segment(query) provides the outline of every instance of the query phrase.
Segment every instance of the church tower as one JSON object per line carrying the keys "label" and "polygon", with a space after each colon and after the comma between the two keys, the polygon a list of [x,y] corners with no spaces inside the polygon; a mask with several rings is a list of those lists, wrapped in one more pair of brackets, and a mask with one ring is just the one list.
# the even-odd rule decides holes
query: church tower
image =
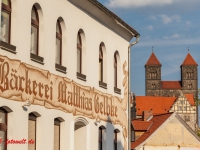
{"label": "church tower", "polygon": [[193,58],[189,52],[188,53],[185,59],[180,67],[181,67],[181,75],[182,89],[183,93],[190,93],[194,95],[194,97],[196,97],[198,93],[198,72],[197,67],[198,65]]}
{"label": "church tower", "polygon": [[145,66],[145,80],[146,84],[145,82],[146,88],[146,96],[159,96],[160,94],[160,90],[162,89],[161,84],[161,66],[162,66],[161,64],[155,55],[153,51]]}

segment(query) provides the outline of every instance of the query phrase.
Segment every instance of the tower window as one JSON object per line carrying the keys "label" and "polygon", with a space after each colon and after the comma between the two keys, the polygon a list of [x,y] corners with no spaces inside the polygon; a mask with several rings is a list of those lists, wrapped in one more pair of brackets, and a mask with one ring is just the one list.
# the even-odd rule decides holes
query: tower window
{"label": "tower window", "polygon": [[156,85],[154,84],[152,84],[151,87],[152,90],[155,90],[156,89]]}
{"label": "tower window", "polygon": [[188,84],[188,89],[192,89],[192,84],[190,84],[192,83]]}

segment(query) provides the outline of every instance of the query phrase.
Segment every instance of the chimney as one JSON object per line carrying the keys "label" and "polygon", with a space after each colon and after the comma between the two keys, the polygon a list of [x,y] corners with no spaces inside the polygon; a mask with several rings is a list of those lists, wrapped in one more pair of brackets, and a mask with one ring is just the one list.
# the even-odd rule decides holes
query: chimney
{"label": "chimney", "polygon": [[143,110],[142,119],[144,121],[148,121],[153,117],[153,113],[152,110],[147,111],[146,109],[144,112]]}

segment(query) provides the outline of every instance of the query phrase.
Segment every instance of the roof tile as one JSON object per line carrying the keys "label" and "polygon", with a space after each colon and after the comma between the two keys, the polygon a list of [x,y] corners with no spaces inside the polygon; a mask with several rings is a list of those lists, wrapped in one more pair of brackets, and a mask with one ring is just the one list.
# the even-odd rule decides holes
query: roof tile
{"label": "roof tile", "polygon": [[195,106],[195,102],[194,95],[192,94],[184,94],[187,99],[189,102],[191,106]]}
{"label": "roof tile", "polygon": [[161,81],[162,87],[162,89],[181,89],[182,88],[181,83],[181,81]]}
{"label": "roof tile", "polygon": [[150,96],[136,96],[136,105],[137,115],[142,115],[142,112],[146,110],[152,110],[154,115],[157,114],[169,113],[167,112],[169,111],[171,107],[174,103],[177,98],[175,97],[166,97]]}
{"label": "roof tile", "polygon": [[149,131],[147,131],[139,137],[136,141],[132,142],[131,143],[131,149],[133,149],[137,147],[138,146],[148,138],[162,125],[173,113],[165,113],[167,114],[155,115],[154,115],[152,119],[149,121],[153,122],[153,123],[150,128]]}
{"label": "roof tile", "polygon": [[145,131],[149,129],[153,122],[151,121],[146,121],[136,120],[132,120],[132,125],[134,129],[134,130],[141,131]]}
{"label": "roof tile", "polygon": [[198,65],[191,55],[192,54],[188,53],[185,59],[182,64],[183,65],[193,65],[198,66]]}
{"label": "roof tile", "polygon": [[153,52],[152,53],[146,64],[147,65],[157,65],[161,66],[161,64]]}

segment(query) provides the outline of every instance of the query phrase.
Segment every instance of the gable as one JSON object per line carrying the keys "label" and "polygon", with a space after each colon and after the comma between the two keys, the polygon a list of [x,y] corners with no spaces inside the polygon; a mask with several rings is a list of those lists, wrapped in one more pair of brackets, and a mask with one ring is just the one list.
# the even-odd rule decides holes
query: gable
{"label": "gable", "polygon": [[[146,142],[145,145],[152,146],[154,145],[159,146],[175,146],[179,145],[181,147],[200,147],[200,143],[199,138],[198,140],[195,134],[182,120],[179,116],[175,115],[175,116],[169,118],[169,121],[167,121],[159,128],[157,130]],[[163,138],[160,138],[161,137]]]}
{"label": "gable", "polygon": [[196,107],[191,105],[191,104],[185,96],[179,96],[172,106],[170,110],[170,112],[186,113],[196,113]]}

